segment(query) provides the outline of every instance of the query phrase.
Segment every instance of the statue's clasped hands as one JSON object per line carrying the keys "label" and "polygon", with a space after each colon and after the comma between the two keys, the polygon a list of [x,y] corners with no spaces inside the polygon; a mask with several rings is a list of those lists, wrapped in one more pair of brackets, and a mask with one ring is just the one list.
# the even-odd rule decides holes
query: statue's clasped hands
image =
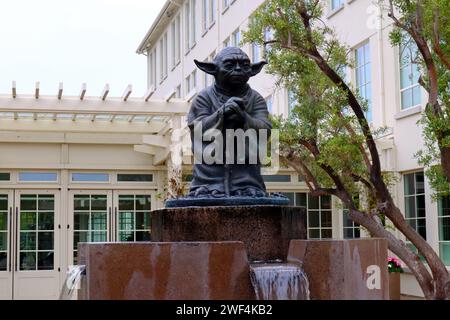
{"label": "statue's clasped hands", "polygon": [[245,104],[243,99],[238,97],[230,97],[223,107],[225,109],[223,110],[225,117],[226,117],[231,120],[245,120]]}

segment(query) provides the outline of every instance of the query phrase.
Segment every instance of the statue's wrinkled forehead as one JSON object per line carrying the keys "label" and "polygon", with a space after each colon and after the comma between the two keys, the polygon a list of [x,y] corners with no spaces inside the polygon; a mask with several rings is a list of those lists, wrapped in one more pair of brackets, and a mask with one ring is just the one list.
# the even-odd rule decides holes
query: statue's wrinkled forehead
{"label": "statue's wrinkled forehead", "polygon": [[215,57],[213,61],[216,65],[217,64],[227,59],[245,59],[250,60],[248,56],[244,51],[237,47],[226,47],[218,53]]}

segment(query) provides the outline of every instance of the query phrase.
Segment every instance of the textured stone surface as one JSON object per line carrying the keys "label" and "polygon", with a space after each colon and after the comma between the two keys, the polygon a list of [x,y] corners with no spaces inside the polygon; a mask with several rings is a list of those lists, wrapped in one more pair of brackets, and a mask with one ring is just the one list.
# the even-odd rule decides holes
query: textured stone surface
{"label": "textured stone surface", "polygon": [[[387,239],[369,238],[367,239],[329,240],[291,240],[288,257],[288,262],[297,262],[302,261],[304,268],[309,280],[311,299],[328,300],[352,299],[357,300],[388,299],[389,295],[387,260]],[[368,280],[373,286],[379,279],[380,286],[370,289],[367,285]],[[378,279],[373,273],[374,267],[379,275]]]}
{"label": "textured stone surface", "polygon": [[81,284],[79,298],[90,300],[126,300],[130,299],[161,300],[192,300],[255,299],[255,294],[250,282],[249,266],[244,246],[241,242],[224,242],[160,243],[79,243],[80,263],[86,265],[86,275]]}
{"label": "textured stone surface", "polygon": [[220,197],[222,198],[207,197],[203,198],[199,197],[191,197],[179,198],[165,201],[165,207],[168,208],[191,207],[204,206],[236,206],[241,205],[245,206],[254,205],[289,205],[289,199],[283,196],[261,197],[245,197],[232,196],[228,197]]}
{"label": "textured stone surface", "polygon": [[161,209],[152,212],[152,241],[164,242],[169,241],[240,241],[244,242],[250,261],[267,261],[279,259],[285,261],[287,256],[289,241],[293,239],[306,239],[306,215],[305,208],[281,206],[225,206],[221,207],[198,207]]}

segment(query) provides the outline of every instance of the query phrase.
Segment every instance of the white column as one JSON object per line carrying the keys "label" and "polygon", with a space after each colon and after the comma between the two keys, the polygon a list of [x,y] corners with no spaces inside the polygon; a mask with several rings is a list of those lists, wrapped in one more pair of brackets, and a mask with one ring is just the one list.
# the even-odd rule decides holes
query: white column
{"label": "white column", "polygon": [[426,233],[427,241],[438,254],[439,252],[439,238],[438,217],[438,209],[437,202],[432,200],[431,196],[433,192],[429,183],[428,179],[425,174],[424,180],[425,196],[426,225]]}
{"label": "white column", "polygon": [[182,168],[182,161],[183,157],[182,152],[182,139],[181,120],[181,116],[174,116],[171,121],[172,121],[171,143],[169,147],[170,151],[169,157],[167,161],[167,168],[168,172],[167,176],[168,182],[168,198],[173,199],[182,196],[183,194]]}

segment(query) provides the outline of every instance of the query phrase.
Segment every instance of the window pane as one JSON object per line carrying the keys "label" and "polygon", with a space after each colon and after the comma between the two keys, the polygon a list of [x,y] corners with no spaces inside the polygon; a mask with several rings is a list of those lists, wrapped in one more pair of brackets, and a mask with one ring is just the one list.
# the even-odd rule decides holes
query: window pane
{"label": "window pane", "polygon": [[75,212],[74,215],[74,229],[77,230],[88,230],[90,229],[89,220],[89,213],[87,212]]}
{"label": "window pane", "polygon": [[151,197],[149,196],[141,195],[137,195],[136,198],[136,210],[151,210]]}
{"label": "window pane", "polygon": [[307,206],[307,194],[305,193],[296,193],[296,206],[300,206],[305,207]]}
{"label": "window pane", "polygon": [[134,196],[132,195],[128,195],[122,196],[123,195],[119,196],[119,210],[134,210]]}
{"label": "window pane", "polygon": [[119,234],[119,241],[134,241],[134,232],[130,231],[124,232],[125,231],[120,231]]}
{"label": "window pane", "polygon": [[106,231],[94,231],[92,232],[91,233],[91,241],[94,242],[105,242],[106,240]]}
{"label": "window pane", "polygon": [[291,176],[289,175],[262,175],[264,181],[267,182],[290,182],[291,180]]}
{"label": "window pane", "polygon": [[38,228],[40,230],[53,230],[54,228],[54,213],[52,212],[40,212],[38,218],[39,223]]}
{"label": "window pane", "polygon": [[319,212],[317,211],[309,211],[308,214],[308,226],[311,228],[319,228],[320,226],[320,220]]}
{"label": "window pane", "polygon": [[9,181],[10,179],[10,173],[0,173],[0,181]]}
{"label": "window pane", "polygon": [[149,182],[153,181],[153,175],[151,174],[118,174],[117,177],[118,181],[121,182]]}
{"label": "window pane", "polygon": [[327,195],[325,195],[320,197],[321,205],[321,209],[331,209],[331,196]]}
{"label": "window pane", "polygon": [[150,232],[148,231],[137,231],[136,233],[136,237],[135,241],[150,241],[151,239]]}
{"label": "window pane", "polygon": [[88,232],[76,232],[78,231],[74,232],[74,249],[76,250],[79,242],[89,242]]}
{"label": "window pane", "polygon": [[107,209],[107,196],[105,195],[92,195],[91,198],[91,210],[106,211]]}
{"label": "window pane", "polygon": [[417,213],[417,217],[421,217],[425,218],[425,195],[418,195],[420,196],[416,196]]}
{"label": "window pane", "polygon": [[91,216],[91,229],[94,230],[105,230],[107,229],[106,224],[107,226],[107,217],[106,213],[92,213]]}
{"label": "window pane", "polygon": [[444,241],[450,241],[450,217],[447,217],[443,218],[439,218],[439,240]]}
{"label": "window pane", "polygon": [[410,72],[410,68],[406,67],[400,69],[401,87],[401,89],[411,86],[413,84]]}
{"label": "window pane", "polygon": [[405,200],[405,212],[406,218],[415,218],[416,216],[416,197],[412,196],[414,197],[406,197]]}
{"label": "window pane", "polygon": [[420,235],[425,239],[426,239],[426,220],[424,219],[417,219],[417,230]]}
{"label": "window pane", "polygon": [[105,173],[72,173],[72,181],[77,182],[108,182],[109,180],[109,174]]}
{"label": "window pane", "polygon": [[89,210],[90,208],[90,196],[88,195],[75,195],[74,198],[74,210]]}
{"label": "window pane", "polygon": [[320,229],[309,229],[308,231],[308,235],[309,239],[320,239]]}
{"label": "window pane", "polygon": [[8,228],[8,215],[5,211],[4,213],[0,213],[0,231],[3,230],[7,230]]}
{"label": "window pane", "polygon": [[406,108],[408,108],[412,106],[412,89],[408,89],[403,91],[402,90],[401,97],[401,104],[403,109]]}
{"label": "window pane", "polygon": [[0,232],[0,251],[7,251],[8,241],[8,233],[6,232]]}
{"label": "window pane", "polygon": [[444,196],[446,197],[441,197],[438,202],[438,215],[441,216],[450,216],[450,196]]}
{"label": "window pane", "polygon": [[0,195],[0,211],[7,211],[8,209],[8,196],[6,195]]}
{"label": "window pane", "polygon": [[57,173],[50,173],[30,172],[20,172],[19,175],[19,181],[28,182],[38,181],[39,182],[43,181],[50,182],[56,182],[57,180]]}
{"label": "window pane", "polygon": [[36,213],[34,212],[21,212],[20,217],[20,229],[23,230],[35,230],[36,228]]}
{"label": "window pane", "polygon": [[38,210],[48,210],[53,211],[54,209],[54,196],[40,195],[38,197]]}
{"label": "window pane", "polygon": [[289,200],[289,205],[294,206],[295,204],[294,202],[295,198],[295,194],[292,192],[281,192],[281,194],[282,194],[288,198]]}
{"label": "window pane", "polygon": [[332,230],[330,229],[322,229],[321,232],[321,238],[324,239],[328,238],[332,238]]}
{"label": "window pane", "polygon": [[54,262],[53,264],[54,257],[54,253],[52,252],[38,252],[38,270],[52,270],[54,267]]}
{"label": "window pane", "polygon": [[348,212],[348,210],[344,210],[343,217],[343,221],[344,227],[351,227],[353,226],[353,222],[350,218]]}
{"label": "window pane", "polygon": [[7,269],[7,262],[8,258],[7,257],[7,253],[5,252],[0,252],[0,271],[6,271]]}
{"label": "window pane", "polygon": [[308,192],[308,208],[311,209],[319,209],[319,197],[315,197],[311,196]]}
{"label": "window pane", "polygon": [[38,232],[38,250],[53,250],[53,232]]}
{"label": "window pane", "polygon": [[444,265],[450,266],[450,243],[441,243],[439,244],[440,250],[440,256],[444,262],[446,264]]}
{"label": "window pane", "polygon": [[23,195],[21,196],[20,207],[21,205],[21,210],[36,210],[37,206],[37,197],[32,195],[28,196],[29,195]]}
{"label": "window pane", "polygon": [[36,250],[36,232],[20,232],[20,250]]}
{"label": "window pane", "polygon": [[332,227],[332,218],[331,211],[322,211],[321,214],[321,227]]}
{"label": "window pane", "polygon": [[414,182],[414,174],[405,174],[404,177],[404,191],[405,195],[411,195],[415,193]]}
{"label": "window pane", "polygon": [[20,270],[36,270],[36,253],[34,252],[21,252],[20,255]]}
{"label": "window pane", "polygon": [[424,176],[423,172],[419,172],[415,174],[415,189],[416,187],[415,193],[418,194],[424,193]]}
{"label": "window pane", "polygon": [[119,213],[119,229],[122,230],[133,230],[134,228],[134,214],[131,212],[124,212],[126,213],[121,212],[123,213]]}
{"label": "window pane", "polygon": [[151,221],[151,215],[149,212],[145,213],[138,212],[136,214],[135,229],[137,230],[141,230],[150,229]]}

